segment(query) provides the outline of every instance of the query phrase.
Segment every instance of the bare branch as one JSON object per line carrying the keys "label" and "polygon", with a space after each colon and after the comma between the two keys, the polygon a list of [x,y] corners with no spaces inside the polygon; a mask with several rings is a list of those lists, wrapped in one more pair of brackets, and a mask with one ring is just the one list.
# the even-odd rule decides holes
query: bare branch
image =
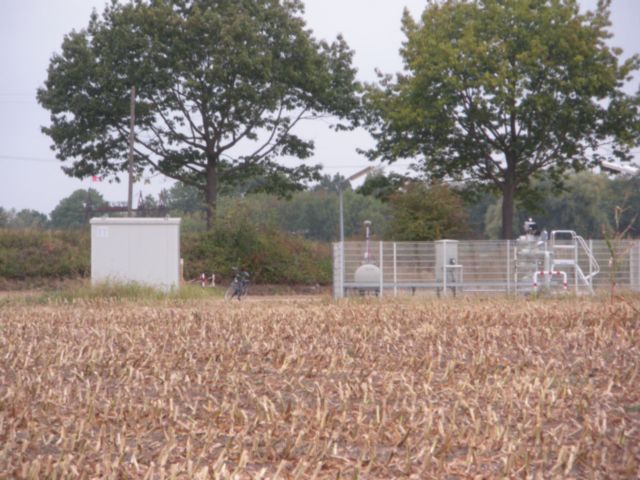
{"label": "bare branch", "polygon": [[201,150],[206,151],[206,146],[199,143],[189,138],[185,135],[179,132],[172,126],[172,122],[168,120],[159,104],[154,101],[154,104],[157,108],[157,114],[161,117],[169,132],[177,139],[193,147]]}
{"label": "bare branch", "polygon": [[[278,147],[279,143],[277,142],[270,144],[272,140],[277,132],[277,125],[273,130],[268,141],[246,158],[250,159],[250,162],[254,164],[258,162],[263,159],[271,153]],[[291,130],[301,119],[304,115],[307,109],[303,109],[297,116],[284,130],[279,133],[280,135],[284,135],[288,134]]]}

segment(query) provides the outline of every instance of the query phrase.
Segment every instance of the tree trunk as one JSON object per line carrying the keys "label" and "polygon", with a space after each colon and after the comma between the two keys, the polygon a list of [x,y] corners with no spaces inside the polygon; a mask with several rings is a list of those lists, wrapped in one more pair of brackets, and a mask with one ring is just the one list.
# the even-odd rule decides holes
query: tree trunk
{"label": "tree trunk", "polygon": [[516,188],[516,176],[515,167],[516,163],[514,159],[507,156],[507,169],[504,182],[502,186],[502,192],[503,196],[502,201],[502,220],[501,239],[513,239],[513,227],[514,207]]}
{"label": "tree trunk", "polygon": [[515,190],[514,186],[508,185],[510,186],[505,185],[503,189],[502,210],[502,220],[501,239],[513,239],[513,224],[514,204]]}
{"label": "tree trunk", "polygon": [[206,211],[206,220],[207,230],[211,230],[215,227],[216,219],[218,185],[217,170],[215,161],[209,158],[206,171],[206,185],[205,189]]}

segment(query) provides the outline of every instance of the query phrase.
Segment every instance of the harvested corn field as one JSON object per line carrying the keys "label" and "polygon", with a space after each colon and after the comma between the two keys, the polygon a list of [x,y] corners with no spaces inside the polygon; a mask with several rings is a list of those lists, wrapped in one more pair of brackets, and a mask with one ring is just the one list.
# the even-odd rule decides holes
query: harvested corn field
{"label": "harvested corn field", "polygon": [[217,300],[158,304],[96,300],[67,305],[8,304],[0,310],[0,478],[474,478],[515,477],[637,478],[640,468],[640,303],[594,301],[529,301],[483,300],[411,302],[356,301],[334,304],[327,299],[292,299],[228,304]]}

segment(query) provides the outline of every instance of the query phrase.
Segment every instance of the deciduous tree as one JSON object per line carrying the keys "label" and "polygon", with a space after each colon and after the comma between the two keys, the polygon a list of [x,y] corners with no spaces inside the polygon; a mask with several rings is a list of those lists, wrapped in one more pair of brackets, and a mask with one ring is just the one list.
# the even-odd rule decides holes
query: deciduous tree
{"label": "deciduous tree", "polygon": [[401,51],[406,70],[395,77],[382,77],[380,87],[370,87],[366,96],[369,113],[368,126],[378,145],[367,154],[372,158],[392,162],[400,158],[415,158],[424,170],[434,178],[448,177],[489,183],[502,194],[502,238],[513,236],[512,222],[515,197],[525,191],[532,177],[542,171],[558,180],[569,169],[578,170],[596,165],[602,158],[598,148],[608,142],[615,158],[625,160],[638,137],[638,98],[623,93],[623,87],[640,63],[636,54],[620,62],[621,51],[608,46],[610,0],[601,0],[594,12],[581,13],[577,0],[447,0],[429,3],[418,23],[405,11],[402,27],[407,39]]}
{"label": "deciduous tree", "polygon": [[265,184],[280,192],[298,188],[303,180],[317,177],[316,166],[286,167],[276,161],[281,155],[307,159],[313,151],[313,142],[293,133],[298,122],[325,116],[346,120],[357,108],[355,72],[352,66],[352,52],[340,36],[331,44],[314,38],[302,19],[303,5],[297,0],[138,0],[127,4],[111,3],[100,16],[94,13],[86,29],[66,35],[60,52],[52,57],[45,86],[37,92],[40,103],[51,112],[51,124],[43,129],[51,138],[59,159],[70,164],[63,168],[70,176],[83,177],[91,175],[120,174],[127,170],[130,89],[136,86],[135,170],[152,169],[202,191],[208,207],[208,225],[212,227],[220,187],[258,176],[267,179]]}
{"label": "deciduous tree", "polygon": [[105,201],[100,193],[93,189],[83,190],[85,189],[78,189],[69,196],[61,200],[50,214],[52,228],[76,228],[81,227],[87,224],[91,214],[92,209],[101,207],[105,205]]}
{"label": "deciduous tree", "polygon": [[410,181],[408,177],[393,172],[386,175],[382,169],[377,169],[366,176],[364,183],[355,192],[365,195],[369,195],[382,201],[388,201],[391,196],[397,193]]}
{"label": "deciduous tree", "polygon": [[446,238],[458,238],[468,233],[467,216],[462,198],[446,185],[437,184],[428,186],[421,182],[414,182],[407,185],[404,191],[396,193],[389,198],[392,209],[391,233],[393,238],[397,240],[416,241],[431,241]]}
{"label": "deciduous tree", "polygon": [[15,228],[35,228],[37,229],[46,228],[48,224],[48,218],[44,213],[31,209],[23,209],[15,213],[11,225]]}

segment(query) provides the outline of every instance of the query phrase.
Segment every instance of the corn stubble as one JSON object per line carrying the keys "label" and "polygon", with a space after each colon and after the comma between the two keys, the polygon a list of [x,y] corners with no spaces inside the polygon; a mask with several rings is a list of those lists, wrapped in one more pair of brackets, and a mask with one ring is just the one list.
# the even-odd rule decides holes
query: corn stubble
{"label": "corn stubble", "polygon": [[361,302],[333,304],[317,300],[255,301],[238,305],[215,301],[151,306],[137,303],[93,300],[69,305],[11,305],[0,310],[0,478],[496,478],[636,478],[640,473],[640,323],[634,305],[590,301],[537,302],[494,300],[453,302]]}

